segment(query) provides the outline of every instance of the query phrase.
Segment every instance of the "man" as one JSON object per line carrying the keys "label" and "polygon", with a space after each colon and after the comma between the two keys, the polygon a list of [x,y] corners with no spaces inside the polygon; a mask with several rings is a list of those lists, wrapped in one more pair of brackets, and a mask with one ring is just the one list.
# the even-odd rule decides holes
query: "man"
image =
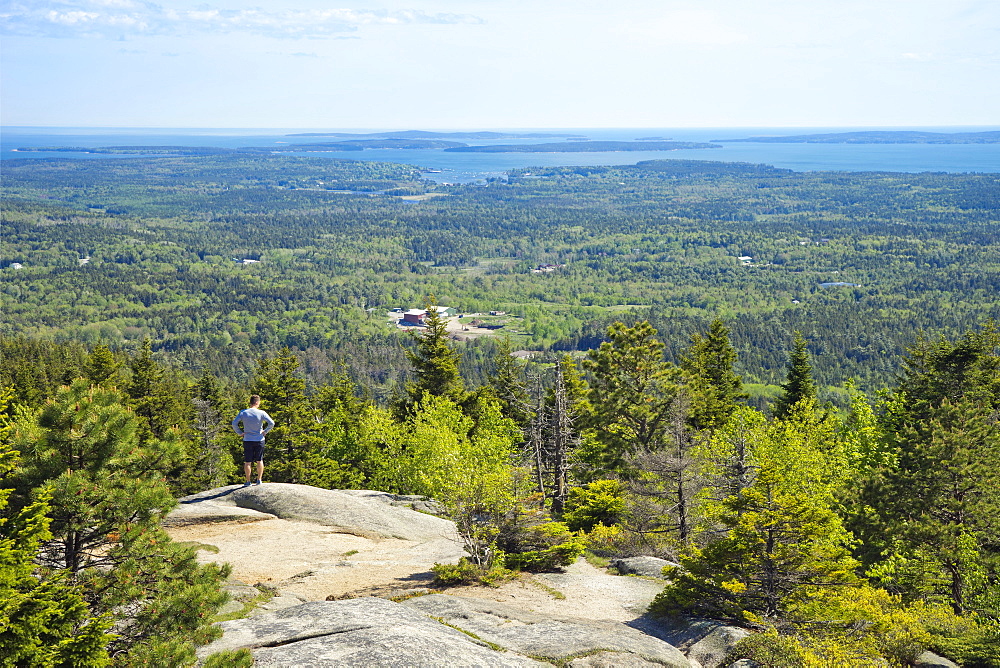
{"label": "man", "polygon": [[[252,464],[256,462],[256,480],[253,484],[258,485],[262,484],[264,443],[266,434],[275,426],[274,420],[264,411],[259,409],[260,399],[259,395],[251,395],[249,407],[240,412],[231,423],[234,431],[244,439],[244,470],[246,481],[242,487],[247,487],[251,485]],[[238,425],[242,421],[242,431]]]}

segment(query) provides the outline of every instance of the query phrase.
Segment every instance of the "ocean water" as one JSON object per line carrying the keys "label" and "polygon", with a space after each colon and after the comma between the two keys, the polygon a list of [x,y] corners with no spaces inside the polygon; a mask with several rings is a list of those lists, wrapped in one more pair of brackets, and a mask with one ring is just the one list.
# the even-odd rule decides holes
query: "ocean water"
{"label": "ocean water", "polygon": [[[543,153],[450,153],[442,150],[384,149],[359,152],[294,152],[290,154],[336,159],[385,161],[409,164],[432,171],[426,177],[441,182],[472,182],[499,175],[510,169],[540,166],[584,166],[634,164],[643,160],[684,159],[761,163],[798,171],[973,172],[1000,173],[1000,144],[794,144],[731,142],[718,142],[723,148],[664,151]],[[17,152],[17,148],[56,146],[90,147],[140,145],[214,146],[232,148],[251,146],[276,146],[337,141],[331,137],[294,137],[292,133],[320,132],[325,129],[228,129],[44,128],[7,126],[0,129],[0,160],[23,159],[129,159],[129,157],[60,152]],[[977,127],[865,128],[682,128],[502,129],[498,131],[572,133],[592,139],[626,141],[644,137],[662,137],[680,141],[707,142],[718,139],[766,135],[790,135],[867,130],[903,129],[942,132],[966,132],[1000,130],[1000,126]],[[549,139],[477,141],[459,140],[469,144],[551,143],[565,141],[557,138]],[[343,132],[365,132],[369,129],[350,129]]]}

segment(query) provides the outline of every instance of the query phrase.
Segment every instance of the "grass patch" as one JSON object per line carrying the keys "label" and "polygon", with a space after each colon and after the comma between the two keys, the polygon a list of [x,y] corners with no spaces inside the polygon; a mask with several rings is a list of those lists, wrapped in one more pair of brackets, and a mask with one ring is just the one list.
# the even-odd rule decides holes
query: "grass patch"
{"label": "grass patch", "polygon": [[615,652],[615,650],[604,648],[596,648],[596,649],[584,651],[561,658],[555,658],[538,655],[525,655],[530,658],[539,661],[551,664],[559,668],[568,668],[573,661],[580,658],[583,658],[604,652]]}
{"label": "grass patch", "polygon": [[216,555],[219,551],[218,546],[198,542],[196,541],[181,541],[173,543],[176,545],[193,548],[196,551],[202,550]]}
{"label": "grass patch", "polygon": [[391,597],[388,599],[394,602],[402,602],[411,599],[429,595],[442,593],[440,590],[430,589],[418,590],[411,593],[404,594],[399,596]]}
{"label": "grass patch", "polygon": [[507,649],[497,644],[483,639],[474,633],[461,628],[448,622],[442,617],[431,616],[431,618],[446,626],[458,631],[486,645],[492,649],[499,652],[506,652]]}
{"label": "grass patch", "polygon": [[541,589],[557,600],[565,600],[566,598],[565,594],[546,584],[533,578],[528,580],[537,587]]}
{"label": "grass patch", "polygon": [[355,550],[350,550],[342,554],[344,555],[341,556],[347,557],[352,556],[359,553],[359,550],[353,549]]}
{"label": "grass patch", "polygon": [[608,568],[611,561],[611,557],[600,556],[588,550],[582,555],[587,562],[591,565],[598,568]]}
{"label": "grass patch", "polygon": [[253,609],[273,598],[276,592],[272,590],[265,590],[252,599],[243,603],[243,608],[223,615],[217,615],[212,618],[213,623],[218,622],[229,621],[246,617]]}

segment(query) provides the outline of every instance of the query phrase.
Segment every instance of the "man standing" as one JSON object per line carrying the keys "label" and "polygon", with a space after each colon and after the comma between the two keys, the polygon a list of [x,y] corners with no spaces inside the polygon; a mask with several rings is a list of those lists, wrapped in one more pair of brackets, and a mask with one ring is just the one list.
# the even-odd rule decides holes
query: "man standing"
{"label": "man standing", "polygon": [[[232,428],[239,435],[243,437],[244,445],[244,470],[246,481],[243,487],[251,486],[252,463],[256,463],[256,480],[253,484],[258,485],[262,484],[263,466],[263,455],[265,436],[275,425],[274,420],[264,411],[259,408],[260,400],[259,395],[251,395],[249,407],[240,412],[232,422]],[[238,425],[242,421],[242,431]]]}

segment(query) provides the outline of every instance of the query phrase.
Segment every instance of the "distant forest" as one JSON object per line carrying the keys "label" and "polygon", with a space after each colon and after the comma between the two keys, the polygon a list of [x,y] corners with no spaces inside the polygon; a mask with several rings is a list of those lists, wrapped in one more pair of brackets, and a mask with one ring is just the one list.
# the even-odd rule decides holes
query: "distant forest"
{"label": "distant forest", "polygon": [[738,139],[720,139],[712,141],[737,142],[780,143],[883,144],[990,144],[1000,143],[1000,131],[947,133],[941,133],[918,131],[861,131],[855,132],[798,135],[788,136],[760,136]]}
{"label": "distant forest", "polygon": [[[251,371],[242,363],[290,347],[316,379],[340,364],[355,381],[383,398],[398,390],[407,377],[406,338],[386,320],[387,309],[421,307],[429,297],[462,313],[509,312],[510,318],[496,335],[542,360],[599,346],[611,322],[649,320],[661,334],[670,360],[717,316],[729,327],[748,392],[763,402],[783,379],[794,331],[804,335],[824,400],[841,401],[849,378],[866,391],[892,386],[906,347],[926,332],[955,337],[1000,314],[1000,188],[995,174],[794,172],[762,165],[677,160],[651,161],[632,166],[522,169],[483,184],[445,186],[426,182],[412,166],[271,155],[234,154],[94,160],[16,160],[4,164],[3,259],[0,263],[1,336],[133,349],[145,338],[162,361],[195,373],[205,369],[241,383]],[[481,338],[464,343],[463,375],[482,379],[497,339]]]}

